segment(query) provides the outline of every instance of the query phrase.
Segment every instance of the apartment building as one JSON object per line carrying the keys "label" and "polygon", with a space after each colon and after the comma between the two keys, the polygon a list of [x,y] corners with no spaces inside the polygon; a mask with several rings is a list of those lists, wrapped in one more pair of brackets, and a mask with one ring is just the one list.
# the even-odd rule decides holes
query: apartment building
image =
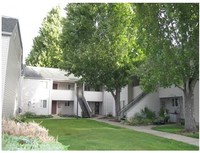
{"label": "apartment building", "polygon": [[84,84],[78,82],[79,78],[78,78],[73,75],[69,75],[64,71],[58,69],[52,68],[26,66],[24,69],[24,75],[22,79],[22,85],[23,83],[22,92],[22,103],[21,107],[23,112],[33,112],[39,115],[40,114],[47,115],[51,114],[64,115],[76,115],[86,117],[90,117],[93,115],[102,115],[113,114],[113,109],[114,99],[111,97],[113,96],[103,89],[95,89]]}
{"label": "apartment building", "polygon": [[17,19],[3,16],[2,19],[2,60],[1,58],[2,64],[2,68],[1,66],[2,74],[2,96],[1,94],[2,102],[2,116],[6,118],[15,116],[19,111],[18,106],[21,100],[21,92],[20,87],[21,89],[21,83],[20,79],[22,70],[23,50],[21,37],[20,32],[19,22]]}

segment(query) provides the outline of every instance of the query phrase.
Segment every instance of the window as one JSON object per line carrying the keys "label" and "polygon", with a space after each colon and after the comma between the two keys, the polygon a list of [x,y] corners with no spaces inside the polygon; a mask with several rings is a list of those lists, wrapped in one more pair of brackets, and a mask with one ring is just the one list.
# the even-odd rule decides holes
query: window
{"label": "window", "polygon": [[65,101],[65,106],[70,106],[70,102],[68,100],[66,103]]}
{"label": "window", "polygon": [[47,100],[41,100],[41,104],[42,108],[47,108]]}
{"label": "window", "polygon": [[71,89],[71,85],[69,84],[68,83],[67,89],[70,90]]}
{"label": "window", "polygon": [[174,99],[172,99],[172,105],[174,108]]}
{"label": "window", "polygon": [[178,105],[178,98],[173,98],[172,101],[172,105],[173,107],[177,107]]}
{"label": "window", "polygon": [[53,89],[57,89],[58,88],[58,84],[53,83]]}
{"label": "window", "polygon": [[176,98],[175,101],[175,106],[178,106],[178,98]]}

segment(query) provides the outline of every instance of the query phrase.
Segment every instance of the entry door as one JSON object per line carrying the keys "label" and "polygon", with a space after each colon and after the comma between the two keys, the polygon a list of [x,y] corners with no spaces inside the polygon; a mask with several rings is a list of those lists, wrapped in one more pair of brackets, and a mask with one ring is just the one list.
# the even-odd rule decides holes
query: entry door
{"label": "entry door", "polygon": [[52,101],[52,114],[56,114],[57,110],[57,101]]}
{"label": "entry door", "polygon": [[95,102],[95,114],[99,114],[99,109],[100,103],[99,102]]}

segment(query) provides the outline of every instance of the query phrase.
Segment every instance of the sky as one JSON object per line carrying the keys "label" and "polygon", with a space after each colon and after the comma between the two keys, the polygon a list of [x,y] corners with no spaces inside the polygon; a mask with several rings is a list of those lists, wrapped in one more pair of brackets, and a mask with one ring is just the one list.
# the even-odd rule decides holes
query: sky
{"label": "sky", "polygon": [[[19,19],[20,30],[23,47],[23,51],[24,61],[31,49],[33,44],[33,39],[38,35],[39,29],[43,20],[43,18],[47,16],[47,14],[52,8],[56,6],[61,6],[59,7],[63,8],[67,5],[68,1],[66,0],[4,0],[0,2],[1,8],[0,7],[1,13],[0,11],[1,15]],[[65,15],[65,11],[63,9],[62,15],[64,16]]]}

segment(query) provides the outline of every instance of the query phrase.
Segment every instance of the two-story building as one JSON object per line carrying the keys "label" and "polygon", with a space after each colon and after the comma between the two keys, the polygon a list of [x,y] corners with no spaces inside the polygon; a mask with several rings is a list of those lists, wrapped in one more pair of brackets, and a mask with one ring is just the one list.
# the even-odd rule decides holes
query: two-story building
{"label": "two-story building", "polygon": [[[24,76],[22,80],[23,84],[22,95],[22,107],[23,112],[33,112],[37,114],[46,114],[71,115],[86,116],[82,113],[86,110],[86,113],[91,111],[91,113],[85,115],[88,117],[96,114],[104,115],[111,114],[115,117],[115,105],[114,100],[111,94],[103,89],[95,89],[87,85],[78,83],[79,78],[78,78],[73,75],[69,75],[64,71],[58,69],[52,68],[26,66],[24,69]],[[144,93],[139,85],[139,80],[133,77],[133,83],[126,86],[122,89],[120,97],[121,105],[122,108],[121,113],[122,117],[124,115],[128,118],[132,117],[138,112],[145,107],[147,107],[153,111],[158,114],[161,108],[165,108],[169,111],[170,121],[173,122],[177,122],[180,118],[184,118],[184,99],[183,92],[178,88],[174,86],[170,88],[159,88],[158,92],[152,93]],[[199,85],[198,81],[195,87],[194,100],[195,98],[194,116],[198,125],[199,122]],[[79,95],[80,92],[81,98]]]}
{"label": "two-story building", "polygon": [[50,114],[67,115],[75,115],[82,116],[83,107],[78,101],[78,93],[77,89],[79,89],[81,93],[84,97],[91,110],[91,115],[99,114],[102,115],[113,114],[113,107],[114,101],[111,95],[107,92],[102,89],[95,89],[88,86],[84,84],[76,83],[80,79],[73,75],[69,75],[64,71],[54,68],[35,67],[29,66],[24,67],[24,75],[22,79],[22,85],[23,83],[22,92],[22,103],[21,107],[23,112],[33,112],[37,114],[42,114],[46,115]]}
{"label": "two-story building", "polygon": [[2,96],[1,94],[2,102],[2,116],[6,118],[15,116],[19,111],[18,106],[21,100],[20,98],[21,92],[20,87],[21,89],[21,83],[20,79],[22,70],[23,50],[21,37],[20,32],[19,22],[17,19],[3,16],[2,19],[2,57],[1,61],[2,67],[1,66],[2,74]]}

